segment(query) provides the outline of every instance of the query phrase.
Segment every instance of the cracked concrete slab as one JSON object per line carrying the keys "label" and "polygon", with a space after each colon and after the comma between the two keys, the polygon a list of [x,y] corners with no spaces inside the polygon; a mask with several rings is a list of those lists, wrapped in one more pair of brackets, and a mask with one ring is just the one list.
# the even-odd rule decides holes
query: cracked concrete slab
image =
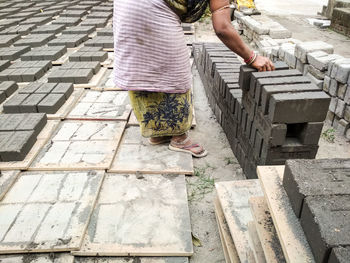
{"label": "cracked concrete slab", "polygon": [[73,251],[73,255],[92,256],[191,256],[193,252],[190,220],[187,199],[185,175],[141,175],[119,174],[107,174],[104,182],[82,246],[79,251]]}
{"label": "cracked concrete slab", "polygon": [[0,214],[5,214],[8,216],[0,218],[0,254],[31,252],[46,252],[78,250],[79,249],[104,177],[104,172],[98,172],[94,171],[84,172],[28,172],[22,173],[15,184],[0,203]]}

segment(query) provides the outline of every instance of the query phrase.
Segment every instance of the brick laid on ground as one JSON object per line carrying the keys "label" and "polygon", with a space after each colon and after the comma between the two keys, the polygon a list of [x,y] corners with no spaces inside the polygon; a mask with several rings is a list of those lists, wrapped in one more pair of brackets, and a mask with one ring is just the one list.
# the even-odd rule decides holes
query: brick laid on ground
{"label": "brick laid on ground", "polygon": [[39,112],[50,114],[53,114],[57,112],[60,107],[64,104],[66,99],[64,94],[49,94],[37,105],[38,111]]}

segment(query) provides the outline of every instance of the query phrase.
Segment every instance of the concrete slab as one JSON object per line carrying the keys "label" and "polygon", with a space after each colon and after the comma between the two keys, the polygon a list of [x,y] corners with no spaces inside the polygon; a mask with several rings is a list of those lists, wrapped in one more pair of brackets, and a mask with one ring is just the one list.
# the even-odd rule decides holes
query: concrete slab
{"label": "concrete slab", "polygon": [[72,110],[67,117],[69,119],[96,120],[128,120],[131,110],[131,108],[127,91],[103,91],[103,92],[87,90],[84,93],[77,104]]}
{"label": "concrete slab", "polygon": [[263,195],[260,185],[259,180],[243,180],[241,181],[221,182],[215,184],[219,201],[229,227],[239,258],[241,262],[248,262],[248,254],[251,249],[248,243],[248,222],[253,220],[249,207],[248,201],[250,197]]}
{"label": "concrete slab", "polygon": [[18,170],[14,170],[12,171],[1,171],[0,174],[0,201],[1,201],[8,191],[10,189],[17,179],[19,175],[20,171]]}
{"label": "concrete slab", "polygon": [[125,128],[126,122],[102,122],[80,121],[64,121],[42,150],[29,170],[83,170],[96,169],[101,170],[109,168],[112,162]]}
{"label": "concrete slab", "polygon": [[134,262],[141,263],[188,263],[189,261],[190,260],[186,257],[96,257],[75,257],[75,263],[130,263]]}
{"label": "concrete slab", "polygon": [[250,210],[253,216],[255,225],[259,239],[261,242],[262,248],[267,262],[271,263],[275,262],[276,263],[281,263],[286,262],[283,253],[271,216],[268,206],[264,197],[253,197],[249,199]]}
{"label": "concrete slab", "polygon": [[101,190],[97,204],[93,214],[81,250],[72,252],[74,255],[91,256],[191,256],[193,252],[190,220],[187,199],[185,177],[181,175],[131,175],[107,174]]}
{"label": "concrete slab", "polygon": [[142,173],[161,174],[165,173],[180,174],[186,174],[190,175],[193,174],[193,162],[192,157],[190,154],[178,152],[170,151],[167,145],[149,145],[146,139],[142,137],[138,128],[136,127],[128,127],[126,131],[123,141],[113,162],[109,171],[109,172],[122,173]]}
{"label": "concrete slab", "polygon": [[78,250],[80,246],[100,189],[104,176],[104,172],[88,171],[90,172],[28,172],[22,173],[15,184],[0,203],[0,212],[9,215],[0,219],[0,232],[2,238],[0,242],[0,254],[31,252],[45,252]]}
{"label": "concrete slab", "polygon": [[0,262],[5,263],[17,263],[21,262],[32,263],[73,263],[74,261],[74,256],[73,256],[68,253],[49,253],[51,254],[46,254],[26,255],[22,254],[14,255],[1,255],[0,258]]}
{"label": "concrete slab", "polygon": [[258,166],[257,170],[259,179],[260,179],[273,221],[275,227],[287,262],[303,262],[314,263],[315,261],[309,245],[297,217],[295,215],[290,204],[288,197],[282,185],[284,166]]}

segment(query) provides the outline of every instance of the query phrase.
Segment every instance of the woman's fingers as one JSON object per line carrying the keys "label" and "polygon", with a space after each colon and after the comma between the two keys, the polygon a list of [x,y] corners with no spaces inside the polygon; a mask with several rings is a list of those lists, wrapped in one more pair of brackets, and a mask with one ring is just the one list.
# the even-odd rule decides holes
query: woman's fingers
{"label": "woman's fingers", "polygon": [[257,69],[261,72],[262,71],[271,71],[275,69],[273,64],[270,59],[266,58],[267,57],[260,56],[258,55],[256,59],[252,64],[253,67]]}

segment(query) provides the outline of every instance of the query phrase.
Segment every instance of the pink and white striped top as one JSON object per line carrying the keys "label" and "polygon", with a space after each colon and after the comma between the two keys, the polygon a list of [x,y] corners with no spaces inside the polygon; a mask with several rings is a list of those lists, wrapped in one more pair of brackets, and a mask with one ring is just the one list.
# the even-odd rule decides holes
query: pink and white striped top
{"label": "pink and white striped top", "polygon": [[114,66],[115,84],[119,87],[126,90],[162,92],[169,93],[184,93],[191,88],[191,76],[189,52],[185,39],[179,18],[168,6],[163,0],[114,0],[114,13],[113,22],[115,50],[115,64]]}

